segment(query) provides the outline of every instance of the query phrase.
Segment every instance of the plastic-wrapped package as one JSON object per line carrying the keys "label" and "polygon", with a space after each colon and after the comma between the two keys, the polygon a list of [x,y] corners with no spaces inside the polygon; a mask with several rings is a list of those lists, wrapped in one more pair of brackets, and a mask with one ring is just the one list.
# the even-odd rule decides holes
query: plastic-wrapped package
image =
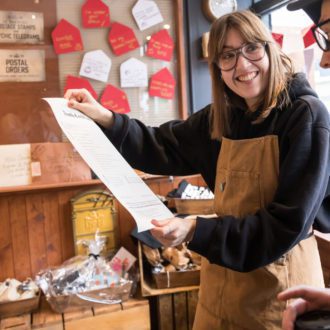
{"label": "plastic-wrapped package", "polygon": [[89,249],[89,256],[77,256],[70,259],[65,262],[59,267],[43,270],[36,277],[36,281],[38,285],[44,293],[53,310],[60,313],[77,307],[92,306],[95,304],[111,304],[120,303],[129,298],[130,292],[132,285],[132,281],[126,278],[112,269],[111,264],[101,257],[100,253],[104,245],[104,239],[96,235],[95,240],[80,242],[87,245]]}

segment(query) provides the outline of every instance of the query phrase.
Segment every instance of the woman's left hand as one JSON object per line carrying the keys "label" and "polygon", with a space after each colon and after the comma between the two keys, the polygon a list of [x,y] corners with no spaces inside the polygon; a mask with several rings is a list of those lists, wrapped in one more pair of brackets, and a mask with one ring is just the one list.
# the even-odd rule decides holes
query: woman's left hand
{"label": "woman's left hand", "polygon": [[155,227],[150,230],[151,234],[165,247],[176,246],[183,242],[190,241],[194,235],[196,224],[196,218],[186,218],[184,219],[175,217],[169,219],[160,221],[156,220],[152,220],[152,223]]}

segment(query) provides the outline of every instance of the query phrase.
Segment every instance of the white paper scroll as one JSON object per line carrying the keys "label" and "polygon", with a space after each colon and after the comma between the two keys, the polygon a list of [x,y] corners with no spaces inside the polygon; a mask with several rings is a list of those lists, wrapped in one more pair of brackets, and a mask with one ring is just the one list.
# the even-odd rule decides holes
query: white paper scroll
{"label": "white paper scroll", "polygon": [[75,148],[86,162],[99,178],[130,213],[136,221],[139,232],[147,230],[153,227],[151,223],[152,219],[164,220],[174,216],[168,209],[150,189],[129,165],[107,138],[99,127],[90,119],[80,112],[72,109],[68,108],[66,99],[60,98],[48,98],[44,99],[49,103],[58,122],[63,131]]}

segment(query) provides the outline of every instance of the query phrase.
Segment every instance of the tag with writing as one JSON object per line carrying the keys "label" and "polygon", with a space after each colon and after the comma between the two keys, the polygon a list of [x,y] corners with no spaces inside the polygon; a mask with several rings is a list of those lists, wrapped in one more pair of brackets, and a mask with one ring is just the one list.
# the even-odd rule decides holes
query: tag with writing
{"label": "tag with writing", "polygon": [[109,42],[114,53],[114,54],[118,56],[124,54],[133,50],[139,47],[139,44],[137,39],[132,29],[127,26],[124,25],[119,23],[113,23],[108,38]]}
{"label": "tag with writing", "polygon": [[80,51],[84,49],[82,40],[81,35],[79,29],[64,19],[61,19],[58,24],[52,32],[52,36],[53,44],[56,54],[61,54],[73,52]]}
{"label": "tag with writing", "polygon": [[83,6],[82,7],[82,24],[84,28],[90,28],[109,27],[110,25],[110,15],[108,6],[105,4],[100,0],[87,0]]}
{"label": "tag with writing", "polygon": [[86,79],[69,75],[68,75],[66,80],[66,84],[64,88],[64,92],[65,92],[69,89],[79,89],[84,88],[90,92],[93,97],[97,100],[98,98],[98,96],[96,92],[93,88],[89,81]]}
{"label": "tag with writing", "polygon": [[153,26],[162,22],[163,22],[163,18],[156,3],[154,1],[148,0],[139,0],[135,5],[133,8],[132,13],[138,26],[141,31],[143,31]]}
{"label": "tag with writing", "polygon": [[152,76],[149,89],[149,95],[152,96],[157,96],[166,99],[172,99],[174,98],[175,88],[176,83],[175,79],[171,73],[167,68],[164,68]]}
{"label": "tag with writing", "polygon": [[130,58],[130,59],[122,63],[120,67],[120,76],[121,86],[122,88],[137,87],[147,87],[148,85],[148,80],[147,65],[141,61],[135,58]]}
{"label": "tag with writing", "polygon": [[110,265],[113,270],[114,271],[122,276],[122,275],[130,269],[136,260],[136,257],[133,255],[123,247],[121,247],[115,255],[110,262]]}
{"label": "tag with writing", "polygon": [[164,29],[152,35],[147,48],[146,55],[154,58],[167,61],[171,61],[172,56],[173,54],[174,44],[173,40],[166,29]]}
{"label": "tag with writing", "polygon": [[126,94],[121,90],[114,86],[110,84],[108,84],[105,89],[101,97],[100,103],[106,108],[115,112],[120,113],[126,113],[130,112],[130,108]]}

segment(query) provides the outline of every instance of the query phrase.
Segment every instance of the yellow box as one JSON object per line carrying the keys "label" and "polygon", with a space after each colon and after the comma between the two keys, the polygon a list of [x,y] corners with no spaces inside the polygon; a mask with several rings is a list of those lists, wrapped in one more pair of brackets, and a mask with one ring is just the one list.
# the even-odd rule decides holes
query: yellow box
{"label": "yellow box", "polygon": [[[79,240],[93,240],[97,231],[98,231],[99,235],[106,238],[105,249],[104,253],[117,249],[119,240],[118,225],[118,213],[115,204],[115,200],[113,195],[107,191],[87,191],[77,196],[71,200],[72,210],[72,215],[74,238],[75,243]],[[81,255],[85,255],[89,253],[84,246],[75,244],[75,253]]]}

